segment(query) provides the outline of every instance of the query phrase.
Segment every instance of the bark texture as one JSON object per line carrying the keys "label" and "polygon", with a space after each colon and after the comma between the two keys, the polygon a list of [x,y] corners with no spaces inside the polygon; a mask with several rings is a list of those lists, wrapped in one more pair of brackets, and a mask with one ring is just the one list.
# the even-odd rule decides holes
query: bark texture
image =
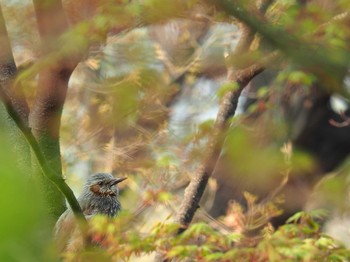
{"label": "bark texture", "polygon": [[[239,98],[244,87],[258,74],[264,70],[263,64],[254,64],[246,68],[240,69],[229,67],[227,77],[230,82],[236,83],[236,88],[226,93],[221,101],[219,110],[215,124],[215,130],[213,135],[209,140],[206,151],[205,158],[193,176],[189,185],[185,191],[184,198],[179,209],[177,216],[177,221],[180,225],[179,233],[185,230],[191,222],[196,211],[199,206],[199,202],[203,194],[209,179],[212,174],[219,159],[222,146],[225,138],[224,133],[227,126],[227,120],[235,114],[237,107]],[[242,23],[242,33],[239,41],[233,55],[238,55],[248,51],[254,38],[255,32],[247,26]],[[259,9],[261,13],[265,13],[269,5],[273,1],[263,1]]]}
{"label": "bark texture", "polygon": [[[61,1],[57,0],[45,1],[47,0],[33,0],[38,27],[41,40],[42,59],[52,56],[54,60],[42,67],[39,73],[39,77],[36,96],[30,115],[30,126],[35,137],[49,165],[55,172],[55,174],[61,178],[62,174],[59,135],[61,116],[66,96],[69,79],[80,59],[79,55],[67,57],[60,49],[59,42],[61,35],[68,30],[68,23],[62,5]],[[42,181],[45,198],[49,208],[49,213],[56,220],[65,209],[64,197],[52,183],[45,177],[38,176],[43,177]]]}
{"label": "bark texture", "polygon": [[[17,86],[14,85],[14,79],[17,73],[17,69],[13,55],[11,45],[1,7],[0,5],[0,78],[0,82],[14,107],[22,121],[27,125],[28,121],[29,109],[26,101],[21,89]],[[0,108],[0,120],[5,128],[5,133],[9,133],[9,139],[13,145],[12,149],[17,156],[17,163],[24,175],[28,175],[31,173],[30,154],[29,148],[15,124],[8,116],[4,109],[5,108]]]}
{"label": "bark texture", "polygon": [[[30,147],[38,163],[39,168],[49,183],[51,187],[55,187],[56,191],[61,191],[60,196],[62,199],[62,194],[65,196],[73,211],[78,220],[80,227],[85,231],[87,226],[85,218],[77,201],[72,191],[64,181],[60,173],[57,173],[47,161],[42,149],[28,125],[29,108],[24,95],[19,87],[14,85],[14,78],[16,77],[17,71],[12,51],[11,45],[6,28],[2,11],[0,6],[0,41],[1,45],[0,54],[0,99],[4,107],[9,125],[13,138],[14,147],[17,151],[19,158],[24,158],[27,162],[22,166],[27,168],[26,173],[29,173],[30,165],[29,157],[30,151]],[[63,74],[56,78],[67,79],[62,81],[68,83],[69,76]],[[50,86],[50,82],[44,83],[43,86]],[[51,78],[53,84],[58,82]],[[59,81],[58,86],[63,85]],[[46,104],[52,103],[48,100]],[[59,124],[54,126],[59,128]],[[62,106],[64,101],[61,100]],[[57,128],[56,132],[59,133]]]}

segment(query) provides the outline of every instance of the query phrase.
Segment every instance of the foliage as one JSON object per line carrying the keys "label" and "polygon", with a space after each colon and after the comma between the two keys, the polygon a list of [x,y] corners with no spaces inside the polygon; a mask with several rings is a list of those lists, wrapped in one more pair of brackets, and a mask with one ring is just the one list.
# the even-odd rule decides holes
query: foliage
{"label": "foliage", "polygon": [[37,183],[32,181],[23,165],[23,160],[14,150],[12,140],[7,131],[3,126],[0,130],[0,160],[1,164],[0,169],[0,182],[1,186],[0,195],[0,207],[1,211],[0,228],[0,261],[55,261],[55,254],[48,222],[45,216],[44,205]]}
{"label": "foliage", "polygon": [[322,233],[317,220],[324,216],[324,212],[320,209],[309,213],[301,212],[290,218],[289,223],[275,230],[268,224],[261,230],[258,237],[250,237],[242,233],[236,233],[228,231],[223,228],[215,230],[212,225],[202,222],[193,223],[182,235],[173,236],[178,229],[178,225],[166,222],[160,222],[153,226],[150,231],[140,233],[140,229],[136,226],[134,218],[131,214],[123,213],[118,218],[110,220],[105,217],[95,217],[91,222],[93,239],[101,246],[89,251],[77,252],[65,254],[67,261],[77,261],[92,252],[102,254],[109,261],[115,261],[119,260],[128,261],[149,254],[156,251],[170,259],[198,261],[278,261],[282,260],[293,261],[347,261],[350,257],[350,251],[330,237]]}
{"label": "foliage", "polygon": [[[64,176],[71,187],[78,192],[86,175],[98,171],[106,171],[129,176],[128,184],[121,188],[121,200],[124,210],[117,218],[95,217],[90,221],[92,239],[99,244],[90,249],[63,253],[68,261],[99,261],[138,260],[146,256],[153,257],[156,252],[168,258],[197,261],[350,261],[350,252],[334,239],[323,232],[321,219],[325,218],[321,211],[300,212],[289,218],[288,223],[275,230],[268,221],[283,213],[284,193],[292,195],[296,203],[302,196],[303,190],[283,192],[284,181],[288,178],[310,180],[319,172],[319,165],[310,151],[292,147],[291,142],[299,133],[306,117],[297,118],[300,108],[309,108],[315,89],[339,97],[348,103],[349,93],[348,79],[349,51],[349,0],[330,1],[320,0],[303,5],[298,1],[273,0],[265,15],[261,14],[256,1],[166,0],[88,0],[67,0],[63,2],[70,26],[54,41],[52,50],[43,52],[46,42],[40,44],[34,10],[31,2],[7,0],[2,6],[18,70],[13,86],[23,90],[30,108],[34,106],[40,72],[79,57],[80,61],[70,80],[61,121],[59,138]],[[8,125],[8,117],[1,107],[0,160],[0,211],[0,261],[47,261],[56,259],[50,231],[53,223],[47,216],[42,195],[36,180],[29,175],[29,167],[18,165],[18,159],[31,158],[22,149],[24,141],[12,137],[15,133],[13,124]],[[230,81],[230,72],[238,72],[238,80],[244,70],[253,65],[261,65],[274,75],[273,80],[242,93],[237,113],[229,119],[221,137],[224,142],[219,161],[210,164],[215,165],[216,176],[211,178],[194,222],[182,234],[178,235],[179,225],[170,221],[178,210],[186,187],[204,158],[210,139],[215,132],[215,117],[226,94],[240,92],[239,83]],[[348,183],[347,175],[349,167],[345,165],[342,178],[334,178],[326,183],[324,191],[317,200],[335,209],[336,213],[348,208],[346,195]],[[250,29],[251,41],[244,52],[235,51],[246,25]],[[340,114],[325,121],[347,126],[350,118]],[[216,208],[223,209],[227,202],[226,214],[212,219],[207,213]],[[225,194],[235,201],[223,200],[223,204],[214,200]],[[243,100],[256,99],[252,105],[242,109]],[[220,191],[225,186],[229,188],[229,193]],[[318,148],[324,149],[320,138]],[[243,188],[245,193],[236,193]]]}

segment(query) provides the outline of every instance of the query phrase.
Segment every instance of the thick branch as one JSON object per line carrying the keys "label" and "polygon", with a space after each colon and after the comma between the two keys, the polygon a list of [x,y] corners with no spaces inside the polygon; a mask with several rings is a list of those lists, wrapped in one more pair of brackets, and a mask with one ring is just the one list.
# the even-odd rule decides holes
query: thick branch
{"label": "thick branch", "polygon": [[13,55],[10,41],[6,27],[1,6],[0,7],[0,60],[0,82],[6,92],[10,98],[13,105],[15,109],[18,113],[24,123],[28,124],[29,107],[21,90],[13,86],[13,80],[16,76],[17,70]]}
{"label": "thick branch", "polygon": [[72,191],[60,175],[56,174],[49,166],[43,154],[37,141],[33,135],[31,131],[23,121],[13,106],[9,97],[6,93],[1,86],[0,89],[0,96],[3,103],[9,115],[14,121],[24,136],[34,153],[37,159],[42,172],[62,193],[66,198],[83,232],[86,232],[87,226],[87,222],[79,204]]}
{"label": "thick branch", "polygon": [[[73,71],[81,58],[82,53],[74,54],[64,54],[65,46],[62,46],[61,37],[68,29],[68,23],[60,0],[33,0],[36,17],[41,41],[42,59],[53,59],[48,63],[44,65],[39,73],[38,84],[36,95],[30,115],[30,127],[35,138],[51,169],[56,171],[52,174],[57,176],[57,181],[61,181],[62,167],[61,160],[59,134],[62,113],[67,91],[69,79]],[[45,197],[48,203],[49,212],[56,219],[64,210],[65,206],[64,198],[57,189],[44,179],[42,180]]]}
{"label": "thick branch", "polygon": [[69,54],[69,57],[65,54],[58,52],[62,47],[59,42],[59,38],[68,30],[68,23],[60,0],[33,0],[38,26],[43,54],[48,56],[53,54],[57,54],[51,63],[43,68],[39,73],[38,89],[31,114],[31,125],[34,134],[37,138],[42,134],[46,135],[55,140],[58,139],[61,115],[67,92],[68,82],[73,71],[82,57],[78,54]]}
{"label": "thick branch", "polygon": [[286,33],[285,29],[279,26],[271,24],[257,16],[250,15],[249,11],[245,9],[242,5],[234,5],[232,0],[219,0],[220,4],[228,14],[232,15],[241,21],[250,28],[263,36],[265,40],[280,50],[291,59],[299,64],[303,67],[308,67],[309,70],[320,78],[324,85],[331,92],[338,92],[347,95],[341,88],[343,79],[347,71],[349,55],[345,50],[340,52],[335,56],[334,53],[325,48],[320,45],[310,44],[303,41],[298,37],[294,35]]}
{"label": "thick branch", "polygon": [[58,36],[65,32],[68,28],[68,22],[64,12],[63,7],[61,0],[33,0],[34,6],[38,27],[39,33],[42,40],[46,40],[42,47],[47,47],[45,51],[51,51],[52,47],[56,45],[56,41]]}

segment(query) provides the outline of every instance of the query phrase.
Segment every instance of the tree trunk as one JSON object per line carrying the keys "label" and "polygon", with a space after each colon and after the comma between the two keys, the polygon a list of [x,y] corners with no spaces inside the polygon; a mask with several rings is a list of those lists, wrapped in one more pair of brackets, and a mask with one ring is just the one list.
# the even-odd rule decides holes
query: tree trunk
{"label": "tree trunk", "polygon": [[[59,135],[61,116],[68,86],[69,79],[73,71],[80,59],[79,55],[68,58],[59,53],[58,39],[68,28],[68,24],[64,12],[61,1],[57,0],[48,1],[44,0],[33,0],[41,42],[41,47],[44,60],[46,55],[57,54],[58,56],[57,60],[50,62],[46,68],[43,67],[39,73],[37,92],[30,115],[30,126],[34,135],[38,142],[45,157],[48,162],[50,167],[58,176],[62,176],[62,169],[60,149]],[[43,189],[49,212],[53,219],[57,219],[65,209],[65,204],[64,197],[54,185],[44,176],[38,176]]]}

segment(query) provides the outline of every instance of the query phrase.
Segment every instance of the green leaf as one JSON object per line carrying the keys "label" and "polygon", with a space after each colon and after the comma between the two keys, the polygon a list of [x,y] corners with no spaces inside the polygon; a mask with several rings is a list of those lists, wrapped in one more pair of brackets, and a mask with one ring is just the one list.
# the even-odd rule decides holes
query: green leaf
{"label": "green leaf", "polygon": [[217,96],[220,98],[222,98],[229,92],[231,92],[237,90],[239,87],[237,83],[235,81],[234,83],[230,82],[232,83],[227,83],[221,86],[217,92]]}
{"label": "green leaf", "polygon": [[173,258],[171,257],[176,257],[183,258],[192,256],[193,254],[199,250],[199,247],[196,245],[188,245],[184,246],[176,246],[171,249],[167,254],[168,257]]}
{"label": "green leaf", "polygon": [[295,223],[299,221],[305,214],[304,212],[298,212],[294,214],[294,215],[287,219],[286,223]]}
{"label": "green leaf", "polygon": [[296,84],[304,84],[308,86],[309,86],[315,81],[315,77],[314,76],[310,74],[306,74],[305,72],[301,71],[294,71],[289,74],[288,79],[291,83]]}
{"label": "green leaf", "polygon": [[267,87],[262,87],[258,89],[257,96],[260,98],[262,98],[268,95],[269,91],[269,88]]}
{"label": "green leaf", "polygon": [[163,191],[161,192],[157,195],[157,200],[162,203],[165,203],[171,200],[172,198],[173,200],[173,196],[172,194],[168,192]]}
{"label": "green leaf", "polygon": [[208,261],[219,261],[224,258],[224,253],[218,252],[216,252],[205,256],[205,260]]}

